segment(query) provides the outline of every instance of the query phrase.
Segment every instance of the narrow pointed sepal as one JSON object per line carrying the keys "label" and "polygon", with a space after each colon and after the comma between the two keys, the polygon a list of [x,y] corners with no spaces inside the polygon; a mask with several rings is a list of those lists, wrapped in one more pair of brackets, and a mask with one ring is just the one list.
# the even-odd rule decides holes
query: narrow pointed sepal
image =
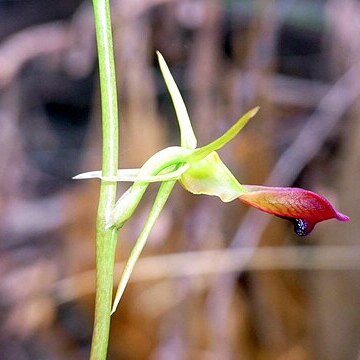
{"label": "narrow pointed sepal", "polygon": [[191,149],[195,149],[197,145],[197,140],[194,133],[188,113],[184,102],[180,92],[173,77],[170,72],[165,60],[162,55],[158,50],[157,52],[158,60],[162,74],[171,97],[177,117],[180,129],[181,146]]}
{"label": "narrow pointed sepal", "polygon": [[189,159],[190,163],[192,161],[194,162],[204,158],[212,152],[218,150],[234,138],[245,126],[249,121],[252,118],[256,115],[260,108],[256,107],[246,113],[239,119],[238,119],[236,123],[222,135],[210,143],[202,147],[196,149],[191,155]]}
{"label": "narrow pointed sepal", "polygon": [[299,188],[274,187],[256,186],[245,185],[246,191],[239,196],[239,200],[260,210],[283,218],[293,222],[296,234],[300,236],[308,235],[313,229],[316,224],[322,221],[330,219],[336,219],[340,221],[350,221],[349,217],[337,211],[326,198],[313,192]]}

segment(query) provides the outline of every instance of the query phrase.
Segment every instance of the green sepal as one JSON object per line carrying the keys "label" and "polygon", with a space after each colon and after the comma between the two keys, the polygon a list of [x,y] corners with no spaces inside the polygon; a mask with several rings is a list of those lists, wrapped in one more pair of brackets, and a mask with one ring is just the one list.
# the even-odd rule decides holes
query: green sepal
{"label": "green sepal", "polygon": [[180,92],[173,77],[170,72],[165,60],[162,55],[158,50],[157,53],[158,59],[161,71],[170,95],[172,100],[177,117],[180,129],[181,146],[190,149],[195,149],[197,145],[197,141],[194,133],[188,113],[184,102]]}
{"label": "green sepal", "polygon": [[138,173],[139,180],[134,183],[120,198],[116,203],[110,217],[107,222],[107,227],[112,227],[121,228],[124,224],[132,215],[136,209],[150,182],[141,180],[141,177],[156,176],[168,167],[176,166],[176,171],[181,165],[186,165],[188,157],[194,151],[181,147],[173,146],[162,150],[153,155],[150,159],[148,159]]}
{"label": "green sepal", "polygon": [[139,236],[127,260],[120,279],[117,291],[115,297],[112,309],[112,314],[115,312],[117,307],[124,292],[132,272],[141,253],[146,243],[152,229],[166,202],[176,182],[177,181],[164,181],[161,185],[149,215]]}
{"label": "green sepal", "polygon": [[238,182],[231,172],[221,160],[218,154],[214,151],[202,159],[195,162],[190,163],[190,166],[188,170],[181,175],[180,180],[183,187],[190,192],[196,194],[202,194],[221,197],[219,198],[225,202],[229,202],[237,198],[238,196],[246,191],[245,187]]}
{"label": "green sepal", "polygon": [[204,158],[214,151],[215,151],[223,147],[227,143],[234,138],[247,123],[250,119],[256,115],[260,107],[255,107],[246,113],[228,130],[221,136],[209,144],[197,149],[193,152],[189,158],[189,162],[196,162],[200,159]]}

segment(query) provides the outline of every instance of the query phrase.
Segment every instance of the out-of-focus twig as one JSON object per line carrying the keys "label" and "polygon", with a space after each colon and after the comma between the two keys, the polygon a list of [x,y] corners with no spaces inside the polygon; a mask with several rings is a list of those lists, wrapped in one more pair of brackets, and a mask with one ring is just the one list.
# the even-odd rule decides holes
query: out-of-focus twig
{"label": "out-of-focus twig", "polygon": [[153,7],[162,5],[171,2],[175,2],[179,0],[150,0],[144,1],[140,0],[124,1],[120,1],[116,1],[113,5],[114,14],[115,16],[121,13],[124,17],[125,15],[128,20],[132,20],[140,17],[144,13],[148,10]]}
{"label": "out-of-focus twig", "polygon": [[67,36],[67,27],[61,22],[58,22],[32,27],[19,32],[9,37],[0,44],[0,88],[2,88],[11,82],[25,63],[36,56],[60,51],[66,49],[69,45],[69,39]]}
{"label": "out-of-focus twig", "polygon": [[37,236],[57,230],[68,223],[66,212],[67,206],[67,199],[63,192],[55,195],[49,196],[42,199],[28,200],[13,198],[6,207],[6,211],[2,215],[0,223],[1,225],[1,233],[4,235],[10,234],[18,239],[26,238],[26,236]]}
{"label": "out-of-focus twig", "polygon": [[301,79],[291,76],[274,74],[270,80],[271,85],[271,91],[267,95],[272,104],[282,106],[294,106],[313,109],[330,89],[332,85],[319,81],[313,80]]}
{"label": "out-of-focus twig", "polygon": [[78,76],[85,76],[92,70],[94,62],[95,56],[94,28],[91,16],[91,8],[87,4],[80,7],[70,22],[62,21],[55,22],[33,26],[18,32],[10,36],[0,43],[0,89],[10,84],[18,74],[25,63],[36,57],[45,55],[58,54],[63,54],[66,69],[73,75]]}
{"label": "out-of-focus twig", "polygon": [[[252,247],[243,247],[235,249],[227,249],[187,252],[183,253],[163,255],[140,258],[132,276],[129,282],[150,281],[172,278],[179,278],[214,275],[227,273],[236,274],[239,270],[254,271],[259,271],[272,269],[293,270],[347,270],[360,268],[360,246],[324,246],[320,247],[308,246],[298,247],[292,246],[290,247],[259,247],[254,252]],[[60,303],[71,301],[88,294],[94,292],[93,283],[96,272],[92,270],[58,281],[54,286],[54,293]],[[121,273],[124,263],[117,263],[115,269],[117,274]],[[247,261],[250,255],[251,259]]]}

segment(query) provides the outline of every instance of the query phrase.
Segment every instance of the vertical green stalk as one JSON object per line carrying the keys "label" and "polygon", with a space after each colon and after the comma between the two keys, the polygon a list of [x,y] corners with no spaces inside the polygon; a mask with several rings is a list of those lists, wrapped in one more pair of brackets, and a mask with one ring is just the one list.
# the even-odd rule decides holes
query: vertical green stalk
{"label": "vertical green stalk", "polygon": [[[118,232],[114,228],[107,229],[106,224],[116,201],[116,182],[104,181],[102,179],[101,183],[96,225],[96,295],[94,327],[90,360],[102,360],[106,359],[109,335],[110,321],[112,298],[115,250]],[[115,69],[111,25],[111,21],[109,0],[93,0],[93,6],[98,54],[101,97],[103,142],[102,151],[102,176],[116,176],[118,166],[118,116]]]}

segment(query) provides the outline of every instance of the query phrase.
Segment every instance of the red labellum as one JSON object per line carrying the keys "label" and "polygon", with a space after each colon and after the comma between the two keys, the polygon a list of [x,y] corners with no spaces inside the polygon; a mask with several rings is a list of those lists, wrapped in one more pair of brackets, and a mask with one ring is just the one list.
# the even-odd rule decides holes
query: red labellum
{"label": "red labellum", "polygon": [[296,234],[300,236],[308,235],[317,223],[329,219],[336,219],[340,221],[350,221],[349,217],[337,211],[326,198],[313,192],[299,188],[274,187],[256,186],[247,185],[246,188],[247,191],[239,196],[239,200],[260,210],[283,218],[293,222]]}

